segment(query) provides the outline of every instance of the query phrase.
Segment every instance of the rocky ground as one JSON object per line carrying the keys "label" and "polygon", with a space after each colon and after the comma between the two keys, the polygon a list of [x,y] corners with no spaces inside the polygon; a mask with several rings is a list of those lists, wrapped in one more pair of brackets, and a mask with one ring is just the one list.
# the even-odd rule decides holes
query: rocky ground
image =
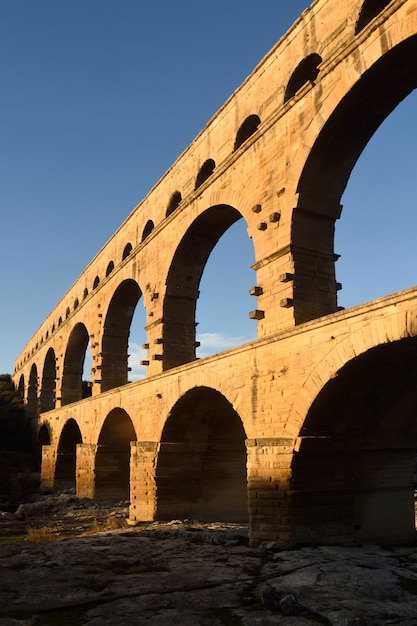
{"label": "rocky ground", "polygon": [[417,626],[417,547],[382,548],[378,546],[347,547],[306,547],[295,550],[280,550],[276,543],[268,543],[256,548],[248,546],[247,527],[220,523],[203,525],[196,522],[176,521],[127,527],[127,504],[107,505],[80,500],[68,493],[54,496],[42,496],[12,512],[0,512],[0,626],[80,625],[99,626],[151,625],[156,626],[256,626],[322,624],[350,626],[404,625]]}

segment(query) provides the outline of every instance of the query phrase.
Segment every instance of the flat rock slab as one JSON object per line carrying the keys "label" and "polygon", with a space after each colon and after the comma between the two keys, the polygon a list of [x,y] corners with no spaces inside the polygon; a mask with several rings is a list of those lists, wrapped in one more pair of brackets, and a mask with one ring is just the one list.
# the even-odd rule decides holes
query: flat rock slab
{"label": "flat rock slab", "polygon": [[[17,538],[10,535],[12,525],[1,519],[3,539],[0,543],[0,626],[82,625],[97,626],[123,625],[182,626],[212,625],[251,626],[322,624],[354,626],[387,624],[417,626],[417,547],[381,548],[377,546],[351,547],[314,547],[283,551],[275,544],[265,544],[257,548],[247,546],[247,527],[227,524],[199,524],[183,521],[144,524],[138,527],[126,527],[123,522],[122,507],[115,510],[123,528],[103,530],[104,522],[97,523],[97,517],[111,519],[115,513],[102,507],[90,515],[90,529],[86,530],[89,508],[73,500],[57,514],[57,508],[49,510],[49,527],[41,526],[33,512],[30,520],[28,507],[20,524],[31,524],[29,534]],[[66,532],[75,532],[76,536],[62,537],[66,519]],[[82,534],[74,530],[82,524]]]}

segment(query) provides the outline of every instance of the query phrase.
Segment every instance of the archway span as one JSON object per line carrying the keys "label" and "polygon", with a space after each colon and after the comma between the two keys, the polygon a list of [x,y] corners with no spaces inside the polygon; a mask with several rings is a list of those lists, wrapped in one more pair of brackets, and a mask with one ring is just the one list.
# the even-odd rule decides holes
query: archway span
{"label": "archway span", "polygon": [[[369,140],[383,121],[393,110],[417,85],[417,67],[414,61],[417,53],[417,36],[413,36],[389,51],[364,73],[352,89],[341,101],[319,134],[309,154],[302,172],[297,189],[299,196],[297,206],[293,214],[293,233],[295,276],[294,286],[295,292],[294,307],[296,322],[300,323],[335,311],[337,307],[337,285],[335,277],[334,233],[335,221],[340,215],[340,201],[355,163]],[[323,287],[326,283],[326,297]]]}
{"label": "archway span", "polygon": [[137,440],[133,424],[128,414],[122,408],[115,408],[107,416],[100,433],[95,464],[96,484],[95,495],[98,500],[122,501],[129,498],[130,471],[130,442]]}
{"label": "archway span", "polygon": [[79,323],[74,326],[69,337],[65,355],[62,380],[61,397],[61,402],[62,406],[83,399],[83,393],[82,377],[86,352],[89,341],[88,331],[83,323]]}
{"label": "archway span", "polygon": [[164,343],[163,366],[164,370],[186,363],[195,359],[196,353],[196,323],[195,316],[200,280],[205,266],[211,252],[223,233],[234,223],[242,217],[236,209],[228,205],[216,205],[203,212],[192,224],[182,239],[173,257],[166,281],[167,286],[163,314],[164,320],[163,337]]}
{"label": "archway span", "polygon": [[139,285],[132,279],[127,279],[120,284],[115,291],[109,305],[104,324],[102,344],[102,368],[101,373],[102,379],[101,390],[105,391],[128,383],[128,344],[130,328],[136,306],[142,294]]}
{"label": "archway span", "polygon": [[348,362],[323,388],[311,406],[300,433],[300,445],[293,462],[291,488],[297,521],[297,542],[336,543],[378,543],[411,541],[416,539],[415,523],[413,470],[417,447],[417,338],[412,337],[375,347]]}
{"label": "archway span", "polygon": [[56,375],[56,357],[53,348],[49,348],[45,358],[42,377],[40,400],[40,411],[41,413],[55,408]]}
{"label": "archway span", "polygon": [[82,443],[82,437],[80,429],[77,423],[74,419],[70,418],[65,424],[61,432],[58,446],[55,473],[54,487],[58,490],[75,490],[76,486],[76,449],[78,444]]}
{"label": "archway span", "polygon": [[361,154],[353,169],[342,198],[343,210],[342,219],[337,222],[335,232],[335,250],[341,255],[336,264],[336,279],[344,288],[338,292],[338,303],[345,307],[351,307],[408,288],[416,283],[414,270],[417,259],[415,244],[415,233],[417,226],[417,216],[414,207],[417,185],[415,174],[417,162],[415,147],[417,140],[417,128],[415,124],[415,113],[417,105],[417,90],[414,91],[398,105],[373,136]]}
{"label": "archway span", "polygon": [[157,519],[189,518],[210,521],[218,520],[233,522],[244,522],[248,521],[245,433],[241,419],[227,399],[216,390],[204,386],[191,389],[174,406],[167,420],[162,435],[156,477],[158,496]]}

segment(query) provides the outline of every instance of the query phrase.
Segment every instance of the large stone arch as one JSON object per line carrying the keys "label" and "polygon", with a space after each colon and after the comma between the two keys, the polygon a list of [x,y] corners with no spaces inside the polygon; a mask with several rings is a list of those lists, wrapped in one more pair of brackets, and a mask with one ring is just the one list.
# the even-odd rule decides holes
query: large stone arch
{"label": "large stone arch", "polygon": [[245,433],[241,419],[227,399],[217,391],[208,387],[200,386],[189,390],[176,402],[165,424],[162,435],[156,473],[157,507],[156,517],[160,519],[187,518],[209,521],[220,520],[234,522],[248,522]]}
{"label": "large stone arch", "polygon": [[54,349],[50,347],[45,357],[42,376],[40,399],[40,411],[41,413],[55,408],[56,392],[56,358]]}
{"label": "large stone arch", "polygon": [[[404,312],[399,313],[394,317],[382,317],[370,314],[365,323],[359,324],[346,333],[343,339],[336,340],[336,336],[330,335],[328,348],[321,357],[316,359],[307,370],[305,378],[297,384],[296,402],[293,402],[289,413],[287,427],[287,432],[293,436],[297,437],[303,425],[307,413],[324,386],[332,379],[337,376],[339,371],[350,361],[379,345],[400,341],[405,338],[417,336],[417,313],[411,309]],[[407,292],[403,292],[406,299]]]}
{"label": "large stone arch", "polygon": [[294,543],[312,542],[321,543],[407,542],[416,540],[413,470],[417,447],[417,337],[409,337],[372,348],[349,361],[323,388],[311,406],[301,429],[298,449],[292,462],[291,494],[294,518]]}
{"label": "large stone arch", "polygon": [[61,387],[61,406],[83,399],[82,377],[86,351],[89,341],[89,334],[84,324],[80,322],[74,326],[69,337],[65,354]]}
{"label": "large stone arch", "polygon": [[132,421],[126,411],[120,408],[114,408],[107,416],[104,422],[99,436],[95,464],[95,497],[99,500],[121,501],[129,499],[130,477],[130,443],[137,439]]}
{"label": "large stone arch", "polygon": [[[335,277],[334,228],[341,211],[340,200],[354,165],[368,142],[379,126],[395,108],[417,85],[417,67],[415,63],[417,52],[417,35],[412,35],[386,52],[361,74],[356,82],[340,100],[314,140],[301,171],[297,189],[298,201],[292,217],[292,238],[295,269],[294,290],[294,309],[296,324],[336,311],[337,307],[337,285]],[[308,137],[305,144],[309,145]]]}
{"label": "large stone arch", "polygon": [[60,490],[76,489],[76,455],[77,445],[82,443],[82,438],[81,431],[76,420],[70,417],[66,422],[61,432],[58,444],[55,469],[54,488]]}
{"label": "large stone arch", "polygon": [[193,221],[177,247],[168,272],[166,283],[166,290],[163,309],[163,369],[166,370],[191,361],[196,358],[196,323],[195,319],[196,303],[199,293],[198,289],[203,271],[212,250],[220,238],[231,225],[242,218],[242,214],[235,208],[229,205],[219,204],[210,207],[204,211]]}
{"label": "large stone arch", "polygon": [[116,289],[109,304],[105,318],[102,341],[101,389],[105,391],[128,383],[128,342],[131,323],[136,306],[143,293],[135,280],[126,278]]}

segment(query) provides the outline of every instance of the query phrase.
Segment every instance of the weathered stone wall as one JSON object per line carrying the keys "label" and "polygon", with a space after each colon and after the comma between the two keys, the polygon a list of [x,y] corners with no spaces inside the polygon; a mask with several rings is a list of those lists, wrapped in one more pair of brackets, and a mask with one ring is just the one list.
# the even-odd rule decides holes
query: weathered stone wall
{"label": "weathered stone wall", "polygon": [[[156,481],[158,458],[164,438],[164,429],[178,402],[194,390],[217,390],[242,420],[247,453],[248,507],[253,541],[275,537],[284,542],[325,540],[344,541],[355,536],[352,519],[348,514],[348,505],[355,496],[356,486],[346,485],[345,467],[350,467],[371,443],[371,437],[365,442],[351,441],[352,449],[346,450],[346,442],[341,436],[335,437],[329,427],[327,435],[303,434],[303,422],[316,398],[329,382],[336,380],[343,367],[378,346],[393,346],[399,350],[402,342],[414,338],[417,328],[417,292],[413,289],[320,319],[229,351],[102,394],[41,415],[41,423],[47,426],[52,442],[44,451],[57,450],[64,427],[71,419],[79,424],[83,445],[77,447],[77,492],[88,497],[95,496],[93,470],[97,444],[107,418],[116,408],[130,417],[137,440],[132,444],[130,490],[132,520],[154,519],[158,508]],[[409,439],[416,436],[409,429],[403,438],[399,427],[396,441],[382,431],[379,443],[380,461],[395,452],[399,462],[386,467],[384,479],[373,479],[366,489],[375,496],[387,491],[387,477],[392,476],[397,499],[399,491],[405,495],[404,506],[410,514],[413,502],[409,480],[412,468]],[[344,523],[323,519],[324,496],[318,481],[323,479],[323,474],[327,476],[326,493],[335,517],[339,511]],[[308,461],[297,484],[293,485],[293,466],[298,454]],[[168,441],[177,464],[184,463],[185,451],[176,442]],[[381,352],[376,361],[390,367],[392,353]],[[193,451],[199,458],[205,454],[199,447],[199,431],[196,427]],[[408,535],[414,534],[414,518],[404,517]],[[196,402],[191,405],[190,420],[197,423],[198,411]],[[410,471],[402,469],[399,480],[398,464],[408,463]],[[384,534],[383,525],[379,522],[371,528]],[[343,401],[348,405],[353,401],[346,392]],[[226,405],[221,414],[230,419]],[[333,471],[338,462],[342,471]],[[362,483],[359,492],[363,495],[365,487]],[[219,445],[212,439],[214,448]],[[349,379],[354,384],[353,373]],[[294,527],[294,517],[299,523]]]}
{"label": "weathered stone wall", "polygon": [[[393,517],[377,537],[407,539],[415,533],[407,468],[417,441],[412,419],[414,398],[408,372],[414,369],[409,342],[416,334],[416,295],[414,289],[346,312],[338,311],[335,274],[334,227],[341,213],[340,199],[356,160],[376,128],[417,84],[417,0],[393,0],[383,7],[369,0],[317,0],[268,54],[104,246],[30,340],[16,361],[14,379],[34,411],[41,410],[40,431],[44,445],[43,482],[53,484],[52,472],[63,483],[77,483],[77,493],[91,497],[111,492],[111,498],[124,495],[130,458],[131,520],[149,519],[187,511],[198,516],[243,516],[238,505],[227,508],[224,503],[242,501],[242,463],[247,462],[248,511],[253,541],[274,537],[285,543],[309,541],[356,541],[376,536],[377,521],[387,504],[395,502]],[[195,362],[195,305],[204,264],[221,235],[239,218],[244,218],[254,248],[256,280],[252,317],[256,320],[259,340],[214,357]],[[132,314],[139,301],[146,307],[147,379],[127,386],[127,343]],[[92,354],[92,398],[81,401],[81,365],[89,341]],[[392,382],[397,398],[389,401],[401,415],[399,428],[381,399]],[[376,468],[384,462],[389,475],[380,475]],[[395,509],[404,511],[405,523],[399,522]],[[370,377],[371,368],[380,371],[380,380]],[[393,356],[397,367],[395,377],[389,367]],[[388,483],[391,497],[380,495]],[[360,379],[367,379],[372,399]],[[400,386],[399,371],[407,383]]]}

